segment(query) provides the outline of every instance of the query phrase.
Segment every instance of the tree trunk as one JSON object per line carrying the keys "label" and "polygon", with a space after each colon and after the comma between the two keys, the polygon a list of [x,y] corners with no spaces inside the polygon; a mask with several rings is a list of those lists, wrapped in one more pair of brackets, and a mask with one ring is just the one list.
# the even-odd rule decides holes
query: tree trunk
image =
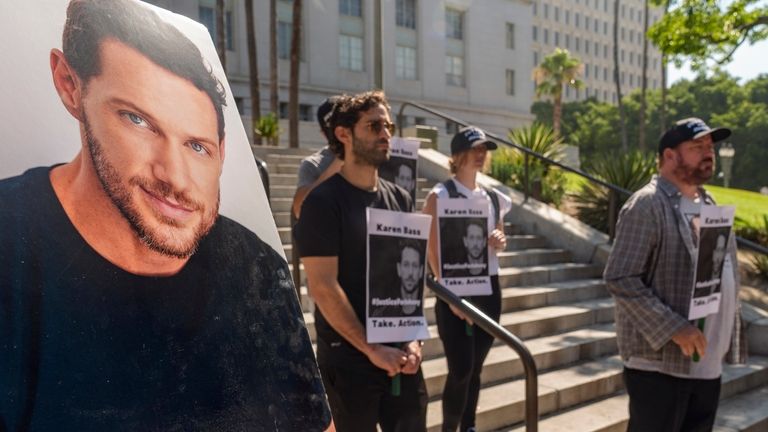
{"label": "tree trunk", "polygon": [[644,0],[643,46],[642,69],[641,95],[639,116],[638,147],[642,151],[646,151],[646,127],[647,85],[648,53],[648,40],[647,36],[649,19],[648,15],[649,11],[649,0]]}
{"label": "tree trunk", "polygon": [[225,16],[224,0],[216,0],[216,46],[218,55],[224,71],[226,72],[226,39]]}
{"label": "tree trunk", "polygon": [[[662,133],[667,130],[667,62],[667,58],[666,54],[662,53],[661,58],[661,96],[660,119],[660,125]],[[668,12],[671,2],[672,1],[668,0],[665,6],[664,15]]]}
{"label": "tree trunk", "polygon": [[254,14],[253,0],[245,0],[246,25],[249,63],[250,88],[251,104],[251,110],[253,141],[255,145],[262,145],[262,141],[261,137],[255,130],[259,120],[261,111],[260,106],[260,94],[257,49]]}
{"label": "tree trunk", "polygon": [[614,13],[614,26],[613,31],[614,51],[613,55],[614,59],[614,79],[616,87],[617,99],[620,118],[621,141],[622,151],[627,153],[628,149],[628,144],[625,114],[622,99],[620,80],[619,49],[619,40],[618,36],[619,30],[619,18],[620,0],[615,0],[614,4],[615,8]]}
{"label": "tree trunk", "polygon": [[289,147],[294,148],[299,148],[298,118],[299,112],[299,103],[298,99],[299,93],[299,80],[300,56],[302,25],[302,0],[294,0],[293,3],[291,48],[290,53],[290,70],[289,93]]}
{"label": "tree trunk", "polygon": [[[278,83],[278,65],[277,42],[277,19],[276,0],[270,0],[270,110],[279,121],[279,106]],[[279,145],[279,134],[276,134],[271,143],[274,147]]]}
{"label": "tree trunk", "polygon": [[554,95],[553,100],[553,129],[556,137],[561,137],[561,128],[562,106],[562,92],[561,92]]}

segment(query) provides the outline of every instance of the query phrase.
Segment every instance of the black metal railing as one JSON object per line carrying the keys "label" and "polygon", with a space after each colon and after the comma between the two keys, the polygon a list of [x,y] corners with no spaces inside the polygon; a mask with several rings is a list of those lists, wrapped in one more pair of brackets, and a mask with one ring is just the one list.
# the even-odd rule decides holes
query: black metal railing
{"label": "black metal railing", "polygon": [[438,298],[456,307],[476,325],[494,337],[505,343],[517,353],[524,367],[525,385],[525,431],[530,432],[536,432],[538,428],[538,396],[537,392],[538,382],[537,368],[533,356],[520,339],[486,315],[465,299],[459,297],[438,282],[431,275],[426,278],[427,285],[435,294]]}
{"label": "black metal railing", "polygon": [[[583,171],[567,166],[560,162],[547,157],[539,153],[485,130],[486,135],[495,141],[522,152],[524,156],[524,202],[528,201],[530,194],[529,161],[530,157],[534,157],[547,164],[556,166],[565,171],[573,173],[591,182],[607,188],[609,192],[608,219],[608,234],[610,243],[614,239],[621,199],[631,196],[633,192],[595,177]],[[399,134],[402,138],[404,118],[403,113],[406,107],[410,106],[461,126],[468,126],[468,123],[440,111],[412,101],[406,101],[400,107],[397,117]],[[768,255],[768,248],[756,243],[737,236],[737,243],[742,247],[751,251]]]}

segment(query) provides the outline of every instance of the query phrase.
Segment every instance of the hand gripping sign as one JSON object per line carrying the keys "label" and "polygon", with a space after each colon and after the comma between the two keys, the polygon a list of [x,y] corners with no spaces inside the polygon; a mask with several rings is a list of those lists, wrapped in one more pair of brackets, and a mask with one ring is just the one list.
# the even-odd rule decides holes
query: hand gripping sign
{"label": "hand gripping sign", "polygon": [[429,338],[427,323],[423,313],[424,280],[427,242],[431,220],[431,216],[367,208],[367,301],[366,326],[367,342],[372,343],[403,342]]}
{"label": "hand gripping sign", "polygon": [[438,198],[437,203],[438,229],[438,242],[440,279],[443,285],[459,296],[490,295],[492,291],[489,274],[488,217],[489,205],[485,198],[454,199],[448,198]]}

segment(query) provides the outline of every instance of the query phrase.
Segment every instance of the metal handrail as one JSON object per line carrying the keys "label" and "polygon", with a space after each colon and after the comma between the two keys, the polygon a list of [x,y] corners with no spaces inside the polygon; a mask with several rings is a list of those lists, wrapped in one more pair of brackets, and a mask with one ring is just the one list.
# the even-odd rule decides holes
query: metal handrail
{"label": "metal handrail", "polygon": [[[524,186],[524,202],[527,202],[530,194],[530,185],[528,164],[530,155],[548,164],[554,165],[564,170],[578,175],[592,182],[609,189],[609,224],[608,233],[610,242],[614,240],[615,231],[619,210],[618,205],[620,196],[630,197],[634,192],[604,181],[580,170],[565,165],[530,149],[503,138],[493,133],[485,131],[485,135],[506,146],[512,147],[524,154]],[[403,112],[407,106],[411,106],[462,126],[468,126],[468,123],[440,111],[412,101],[404,101],[400,107],[397,117],[399,136],[402,138],[404,117]],[[746,239],[736,236],[737,243],[744,248],[761,254],[768,255],[768,248]]]}
{"label": "metal handrail", "polygon": [[538,382],[537,368],[533,356],[521,340],[478,309],[465,299],[459,297],[435,280],[433,276],[429,274],[426,278],[427,285],[435,294],[438,298],[454,306],[467,316],[478,326],[489,334],[505,343],[517,353],[524,367],[525,379],[525,431],[530,432],[538,432],[538,396],[537,392]]}

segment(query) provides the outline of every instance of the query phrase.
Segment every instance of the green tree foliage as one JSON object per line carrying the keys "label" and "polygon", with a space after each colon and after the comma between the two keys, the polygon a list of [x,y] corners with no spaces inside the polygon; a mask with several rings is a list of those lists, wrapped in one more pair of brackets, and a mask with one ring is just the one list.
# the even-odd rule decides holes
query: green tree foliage
{"label": "green tree foliage", "polygon": [[[705,70],[707,60],[712,60],[718,64],[723,64],[730,61],[735,50],[745,42],[750,44],[768,38],[768,2],[761,0],[735,0],[731,2],[724,2],[716,0],[672,0],[667,14],[649,29],[648,35],[657,47],[679,66],[685,60],[690,58],[693,69]],[[654,5],[663,6],[669,0],[653,0]]]}
{"label": "green tree foliage", "polygon": [[[668,117],[670,121],[693,116],[700,117],[712,126],[723,126],[733,129],[733,136],[727,140],[734,145],[736,152],[733,169],[734,175],[731,183],[733,187],[757,191],[768,183],[768,137],[768,75],[762,75],[742,85],[733,77],[724,72],[717,72],[708,77],[701,75],[692,80],[680,80],[668,89]],[[591,159],[603,154],[618,154],[621,150],[619,113],[615,106],[588,99],[584,101],[563,103],[563,138],[566,143],[579,146],[582,164],[588,164]],[[662,131],[660,127],[660,90],[648,91],[648,114],[646,118],[646,144],[648,149],[656,149]],[[626,96],[624,100],[628,118],[636,118],[640,105],[639,90]],[[536,116],[536,121],[551,125],[551,118],[546,115],[546,103],[540,102],[533,105],[532,111]],[[638,124],[630,122],[628,126],[629,141],[636,146],[638,133]],[[716,178],[711,182],[721,185],[721,180]]]}
{"label": "green tree foliage", "polygon": [[555,134],[560,135],[562,95],[564,86],[567,85],[578,89],[583,87],[583,83],[579,78],[583,72],[584,67],[582,63],[578,58],[571,56],[570,52],[566,49],[556,48],[553,53],[545,57],[539,66],[535,67],[533,73],[533,78],[536,83],[536,97],[548,96],[552,98],[553,104],[553,110],[552,121]]}

